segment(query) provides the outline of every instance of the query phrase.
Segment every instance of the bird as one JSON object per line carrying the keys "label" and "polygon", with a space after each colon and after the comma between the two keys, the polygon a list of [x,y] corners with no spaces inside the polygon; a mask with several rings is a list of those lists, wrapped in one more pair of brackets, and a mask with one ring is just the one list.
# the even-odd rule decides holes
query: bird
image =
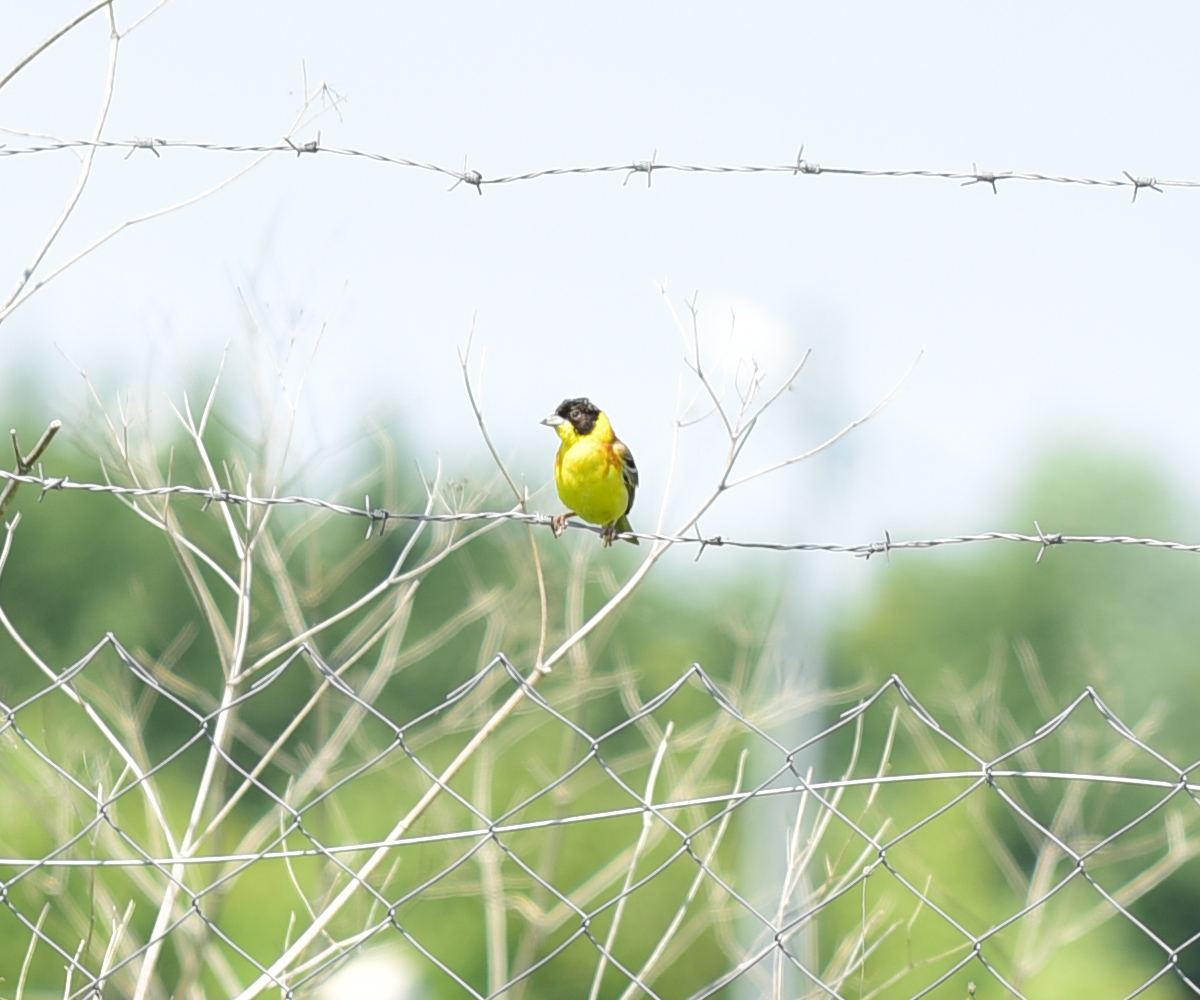
{"label": "bird", "polygon": [[[608,416],[586,397],[566,398],[552,414],[540,422],[555,429],[561,441],[555,460],[555,482],[559,497],[570,510],[553,518],[552,531],[557,539],[565,531],[567,518],[576,515],[591,523],[601,525],[602,547],[610,546],[618,533],[632,531],[627,515],[632,507],[638,482],[638,471],[629,448],[616,437]],[[635,545],[639,544],[635,537],[627,536],[623,539]]]}

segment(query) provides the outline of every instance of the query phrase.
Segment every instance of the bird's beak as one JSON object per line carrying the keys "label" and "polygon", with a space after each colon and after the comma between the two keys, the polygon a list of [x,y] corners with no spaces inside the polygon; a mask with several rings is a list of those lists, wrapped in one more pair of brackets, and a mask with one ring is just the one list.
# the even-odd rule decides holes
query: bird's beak
{"label": "bird's beak", "polygon": [[564,418],[556,414],[551,414],[551,415],[543,419],[540,423],[547,426],[555,428],[564,423]]}

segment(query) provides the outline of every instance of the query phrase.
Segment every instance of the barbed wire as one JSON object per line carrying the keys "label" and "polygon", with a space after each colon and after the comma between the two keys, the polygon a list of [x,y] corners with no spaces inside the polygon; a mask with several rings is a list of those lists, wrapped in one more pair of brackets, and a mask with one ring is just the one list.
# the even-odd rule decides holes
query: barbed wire
{"label": "barbed wire", "polygon": [[[241,494],[225,487],[203,487],[181,484],[137,488],[108,483],[77,482],[68,478],[0,470],[0,480],[39,487],[39,503],[49,492],[78,491],[130,498],[185,496],[204,500],[202,510],[217,502],[233,506],[308,506],[343,516],[363,518],[369,522],[366,537],[370,538],[378,525],[381,536],[390,522],[446,524],[494,521],[506,521],[553,528],[553,515],[525,512],[518,509],[437,513],[392,511],[372,506],[369,494],[361,507],[302,495],[260,496]],[[699,546],[698,559],[708,547],[783,552],[823,552],[850,555],[864,559],[896,552],[996,541],[1036,545],[1039,550],[1035,561],[1040,562],[1047,548],[1077,544],[1134,546],[1200,554],[1200,544],[1129,535],[1077,535],[1043,531],[1035,520],[1035,534],[995,531],[919,540],[894,540],[887,531],[883,540],[856,544],[757,541],[702,534],[678,535],[631,531],[617,536],[670,544]],[[569,520],[568,527],[600,533],[601,527]]]}
{"label": "barbed wire", "polygon": [[839,167],[819,164],[803,158],[803,146],[792,163],[730,165],[657,162],[657,150],[650,159],[597,165],[542,168],[514,174],[486,176],[477,169],[454,169],[433,163],[371,151],[322,145],[319,133],[316,139],[297,144],[286,138],[278,142],[263,144],[235,144],[142,137],[125,140],[57,140],[17,147],[0,146],[0,157],[13,157],[76,149],[124,149],[128,160],[137,150],[146,150],[161,159],[160,150],[179,149],[216,153],[293,153],[297,156],[318,154],[356,158],[438,174],[455,180],[449,191],[466,184],[482,194],[484,186],[502,185],[560,176],[624,173],[624,184],[637,175],[644,174],[650,187],[652,175],[658,172],[719,175],[750,174],[832,175],[871,178],[924,178],[957,181],[961,186],[986,185],[997,195],[1000,182],[1021,181],[1108,188],[1132,188],[1132,202],[1143,188],[1162,193],[1165,188],[1200,188],[1200,180],[1159,178],[1122,171],[1123,176],[1106,178],[1028,172],[979,170],[973,163],[971,171],[926,169]]}

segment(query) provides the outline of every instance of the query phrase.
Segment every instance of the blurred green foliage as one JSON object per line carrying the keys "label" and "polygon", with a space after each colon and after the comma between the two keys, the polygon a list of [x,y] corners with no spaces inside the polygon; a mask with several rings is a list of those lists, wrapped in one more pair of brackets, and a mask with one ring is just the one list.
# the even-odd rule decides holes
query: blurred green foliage
{"label": "blurred green foliage", "polygon": [[[371,690],[372,713],[362,714],[302,656],[276,676],[260,670],[239,707],[210,801],[219,804],[253,771],[253,779],[200,847],[199,854],[369,841],[383,836],[429,786],[428,778],[399,747],[393,727],[433,713],[406,735],[405,748],[435,772],[448,763],[513,687],[498,671],[461,705],[446,699],[502,652],[527,676],[539,646],[541,614],[530,546],[536,543],[545,572],[549,649],[603,604],[644,552],[624,546],[602,552],[594,535],[571,531],[563,541],[509,522],[484,532],[422,573],[410,593],[398,585],[312,636],[311,647],[355,691]],[[168,693],[155,692],[109,647],[70,682],[146,769],[176,837],[186,827],[206,761],[223,687],[228,641],[218,634],[236,619],[236,599],[221,577],[240,573],[225,514],[245,541],[247,510],[178,496],[168,503],[189,549],[114,495],[23,488],[8,516],[21,515],[0,580],[0,606],[27,647],[55,674],[66,670],[111,633]],[[0,857],[83,857],[169,853],[157,821],[123,762],[79,706],[62,695],[6,630],[0,634],[0,703],[16,707],[14,730],[0,735],[0,796],[19,805],[0,817]],[[652,580],[544,680],[538,691],[579,728],[602,734],[697,662],[721,680],[746,690],[766,627],[762,585],[735,579],[718,592],[684,592]],[[397,520],[364,541],[364,521],[304,508],[277,508],[255,548],[247,664],[309,625],[335,616],[380,585],[418,529]],[[593,761],[556,793],[529,799],[589,753],[588,741],[544,711],[526,705],[451,783],[460,795],[520,821],[627,806],[635,802]],[[0,994],[11,995],[31,936],[16,914],[35,922],[47,902],[43,932],[69,949],[82,940],[92,968],[108,943],[111,919],[134,899],[128,945],[151,934],[160,888],[139,869],[45,868],[28,872],[14,883],[0,912]],[[488,979],[480,862],[468,839],[427,844],[371,876],[378,897],[399,901],[393,920],[483,993]],[[223,879],[199,901],[208,917],[255,959],[268,965],[295,934],[291,922],[344,884],[343,870],[312,858],[190,868],[189,887]],[[601,758],[640,793],[660,734],[671,723],[675,733],[663,778],[692,795],[728,789],[734,781],[739,737],[715,724],[712,698],[684,693],[666,708],[606,740]],[[641,815],[512,836],[512,850],[562,890],[574,892],[639,834]],[[536,918],[558,902],[511,859],[496,860],[507,907],[510,944],[526,967],[563,942],[575,920],[568,912],[531,935]],[[167,990],[189,975],[212,997],[257,974],[244,958],[209,934],[220,960],[188,973],[203,926],[187,918],[169,937],[158,967]],[[679,906],[696,866],[676,863],[628,908],[621,933],[631,954],[645,957]],[[346,493],[395,510],[421,510],[428,485],[396,472],[404,443],[382,442],[383,459]],[[100,468],[96,444],[73,441],[67,431],[44,458],[46,473],[82,482],[133,481],[112,453]],[[561,996],[564,982],[591,982],[596,949],[583,939],[519,988],[525,997]],[[717,976],[726,963],[712,929],[700,928],[695,961],[668,964],[657,982],[684,993]],[[214,466],[238,490],[258,456],[219,418],[205,436]],[[182,435],[155,449],[156,475],[173,483],[209,485],[195,449]],[[480,818],[444,794],[409,833],[419,835],[480,826]],[[41,944],[35,951],[24,996],[61,995],[63,959]],[[343,935],[388,916],[376,898],[364,891],[330,928]],[[405,565],[416,564],[475,526],[429,526],[417,539]],[[458,502],[489,510],[508,501],[454,482],[441,487]],[[448,997],[462,994],[452,980],[417,959],[428,988]],[[644,872],[679,848],[678,838],[651,841],[639,867]],[[99,825],[89,793],[124,789]],[[737,837],[732,832],[714,864],[738,864]],[[618,995],[625,977],[609,972],[602,996]],[[301,829],[291,829],[283,798],[302,813]],[[466,856],[466,862],[422,890],[425,881]],[[596,902],[619,890],[620,878],[599,888]],[[211,803],[202,810],[201,828],[217,814]],[[366,859],[361,852],[341,858],[351,868]],[[611,910],[592,929],[605,934]],[[320,756],[338,738],[334,759]],[[168,510],[156,499],[142,510]]]}
{"label": "blurred green foliage", "polygon": [[[364,541],[364,521],[301,508],[277,508],[255,544],[246,664],[265,659],[238,707],[201,821],[201,856],[382,839],[468,741],[513,688],[499,669],[462,699],[448,698],[502,653],[526,675],[544,638],[532,544],[546,573],[546,648],[570,634],[615,592],[644,550],[601,551],[593,535],[573,532],[560,542],[512,523],[495,526],[439,560],[437,554],[474,527],[390,525]],[[773,695],[760,668],[778,601],[771,579],[739,577],[701,588],[654,576],[547,677],[537,690],[563,718],[527,703],[497,731],[407,834],[430,840],[398,853],[328,928],[335,939],[388,919],[483,993],[489,985],[488,899],[502,898],[507,976],[564,949],[509,995],[530,999],[587,994],[598,958],[576,915],[537,879],[594,906],[619,893],[642,814],[506,834],[507,853],[476,851],[478,838],[437,839],[484,822],[470,807],[512,823],[631,807],[646,784],[658,742],[672,728],[657,795],[696,797],[730,790],[746,739],[696,687],[606,738],[593,761],[587,736],[616,728],[696,661],[750,706]],[[0,856],[86,858],[168,854],[158,818],[96,721],[109,725],[149,778],[175,836],[188,825],[221,701],[236,599],[221,579],[240,572],[226,514],[244,541],[248,511],[176,497],[169,506],[187,546],[113,496],[23,489],[9,515],[21,514],[0,579],[0,607],[35,658],[61,674],[111,632],[162,688],[156,692],[108,647],[70,682],[95,716],[66,698],[6,630],[0,631],[0,702],[17,710],[0,741]],[[876,586],[848,609],[829,639],[829,684],[859,691],[896,673],[956,739],[987,759],[1020,744],[1089,684],[1145,739],[1181,764],[1195,756],[1196,691],[1190,677],[1200,631],[1191,600],[1200,566],[1194,556],[1133,547],[1055,546],[1035,565],[1033,548],[1001,543],[894,556]],[[837,807],[889,846],[887,863],[972,933],[983,933],[1051,889],[1065,863],[990,789],[953,803],[971,778],[849,788]],[[880,866],[860,888],[827,900],[816,923],[790,942],[848,996],[908,997],[964,956],[964,934]],[[1077,995],[1079,983],[1111,982],[1123,996],[1163,966],[1163,951],[1125,917],[1105,912],[1085,883],[1071,883],[987,942],[985,949],[1036,994]],[[81,941],[94,969],[121,911],[134,901],[126,949],[150,935],[163,882],[141,868],[43,867],[15,879],[0,910],[0,995],[11,996],[31,936],[17,913],[69,950]],[[1172,496],[1144,467],[1099,456],[1062,454],[1031,479],[1009,522],[1073,534],[1182,535]],[[256,961],[268,965],[347,878],[326,857],[189,867],[205,917]],[[1182,797],[1089,861],[1089,871],[1142,923],[1174,945],[1195,934],[1200,891],[1194,802]],[[891,775],[977,770],[969,758],[891,695],[872,708],[857,736],[851,727],[821,743],[823,777]],[[1073,844],[1089,844],[1135,820],[1162,796],[1156,789],[1064,788],[1046,780],[998,778],[995,787]],[[654,983],[663,995],[687,995],[725,972],[744,932],[736,906],[708,880]],[[632,967],[646,959],[687,893],[697,868],[658,823],[637,866],[638,878],[666,864],[626,905],[618,950]],[[1025,770],[1117,772],[1161,779],[1165,769],[1086,711],[1010,763]],[[222,997],[256,970],[195,918],[183,918],[158,961],[159,980]],[[345,492],[397,511],[423,508],[428,485],[402,473],[404,442],[381,442],[381,460]],[[692,846],[730,877],[775,837],[742,808],[719,845],[712,826]],[[45,459],[46,472],[80,481],[129,480],[117,457],[63,435]],[[838,820],[820,837],[812,868],[841,876],[876,862],[860,834]],[[215,467],[237,489],[263,456],[219,419],[205,436]],[[195,449],[183,435],[138,460],[172,482],[208,485]],[[373,710],[331,688],[304,655],[273,676],[289,637],[328,619],[310,645]],[[63,959],[44,945],[35,950],[24,997],[61,995]],[[491,510],[509,501],[465,481],[440,485],[450,506]],[[940,986],[954,997],[973,979],[984,1000],[1007,993],[975,964]],[[462,996],[462,989],[405,945],[433,996]],[[411,541],[405,567],[434,560],[410,581],[376,590]],[[600,997],[620,996],[628,978],[609,967]],[[1179,967],[1200,980],[1200,947],[1183,950]],[[1179,822],[1178,857],[1163,859],[1168,825]],[[93,793],[122,790],[99,822]],[[691,827],[719,813],[716,802],[686,812]],[[608,908],[588,929],[603,941],[614,917]],[[1184,995],[1167,975],[1151,996]],[[1137,887],[1157,862],[1170,875]],[[367,858],[363,851],[338,856],[352,870]]]}
{"label": "blurred green foliage", "polygon": [[[957,684],[976,684],[993,665],[995,639],[1024,638],[1036,649],[1052,693],[1073,697],[1086,684],[1112,684],[1108,694],[1117,710],[1139,715],[1155,700],[1169,698],[1186,735],[1200,705],[1200,695],[1186,678],[1200,637],[1200,616],[1191,613],[1200,567],[1193,554],[1163,552],[1140,547],[1078,545],[1050,548],[1036,566],[1031,549],[995,542],[965,550],[936,552],[931,556],[897,556],[884,581],[850,611],[832,646],[837,676],[869,674],[878,680],[897,672],[919,692],[925,684],[933,694],[949,674]],[[1031,531],[1035,520],[1048,532],[1084,535],[1124,535],[1171,539],[1181,535],[1181,518],[1166,487],[1146,469],[1134,463],[1088,454],[1066,454],[1053,457],[1034,476],[1006,522]],[[1027,699],[1013,698],[1012,705],[1024,721],[1036,725],[1038,708]],[[1010,675],[1008,692],[1016,696],[1023,682],[1018,674]]]}
{"label": "blurred green foliage", "polygon": [[[867,677],[876,686],[895,673],[953,737],[988,761],[1029,739],[1089,685],[1147,743],[1183,768],[1198,758],[1196,652],[1200,647],[1200,617],[1195,610],[1200,563],[1194,554],[1112,545],[1050,547],[1035,564],[1036,549],[997,541],[953,551],[895,555],[875,586],[847,611],[829,641],[829,666],[836,684]],[[1134,827],[1088,861],[1088,874],[1121,900],[1127,911],[1172,947],[1183,945],[1200,930],[1200,866],[1195,859],[1199,809],[1186,794],[1141,820],[1166,794],[1162,790],[998,778],[995,787],[1080,851],[1133,822]],[[889,861],[973,933],[981,934],[1043,895],[1072,872],[1073,862],[1036,833],[1001,796],[984,787],[888,850]],[[1080,879],[989,941],[984,950],[1000,968],[1024,970],[1014,985],[1031,995],[1080,996],[1082,984],[1108,983],[1118,996],[1133,990],[1169,963],[1165,949]],[[1052,456],[1030,480],[1006,523],[1025,531],[1036,519],[1048,533],[1181,538],[1183,517],[1166,487],[1137,462],[1071,451]],[[873,934],[900,921],[867,968],[908,967],[912,973],[877,995],[910,997],[915,977],[931,977],[967,954],[964,936],[881,869],[823,927],[826,958],[878,908]],[[1118,773],[1178,782],[1177,775],[1114,731],[1095,710],[1086,705],[1061,728],[1003,766],[1051,772]],[[873,774],[886,756],[885,774],[978,770],[978,766],[891,697],[863,728],[859,774]],[[945,806],[971,783],[964,778],[887,786],[873,799],[851,796],[843,805],[888,840]],[[965,995],[967,979],[976,981],[981,998],[1010,994],[975,962],[945,985],[948,996]],[[853,735],[847,731],[824,747],[831,769],[849,758]],[[1173,973],[1158,982],[1148,996],[1192,995]],[[1200,983],[1200,948],[1189,946],[1178,966]],[[894,742],[885,754],[893,707],[897,721]],[[1168,845],[1171,822],[1186,831]],[[854,849],[861,839],[846,833],[841,845]],[[1170,877],[1146,877],[1156,864]],[[1085,934],[1085,912],[1099,919]]]}

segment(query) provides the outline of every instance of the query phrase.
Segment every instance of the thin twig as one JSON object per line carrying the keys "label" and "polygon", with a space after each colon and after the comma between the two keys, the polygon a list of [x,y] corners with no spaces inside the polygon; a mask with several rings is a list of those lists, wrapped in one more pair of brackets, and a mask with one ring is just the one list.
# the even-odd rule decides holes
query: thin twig
{"label": "thin twig", "polygon": [[[55,420],[50,423],[28,455],[22,454],[15,428],[10,431],[15,455],[15,461],[18,477],[27,475],[37,463],[62,425],[60,420]],[[4,518],[22,481],[20,478],[8,478],[2,491],[0,491],[0,521]]]}
{"label": "thin twig", "polygon": [[[38,249],[19,277],[15,286],[0,308],[0,321],[7,315],[62,231],[82,196],[89,180],[97,146],[91,145],[84,152],[75,186],[54,224]],[[100,110],[93,134],[92,143],[98,142],[102,134],[111,106],[115,88],[116,72],[121,37],[116,28],[111,2],[106,5],[110,23],[110,43],[105,85]]]}
{"label": "thin twig", "polygon": [[111,8],[113,0],[97,0],[49,36],[17,62],[0,80],[0,90],[9,83],[18,73],[59,40],[92,15],[105,8]]}

